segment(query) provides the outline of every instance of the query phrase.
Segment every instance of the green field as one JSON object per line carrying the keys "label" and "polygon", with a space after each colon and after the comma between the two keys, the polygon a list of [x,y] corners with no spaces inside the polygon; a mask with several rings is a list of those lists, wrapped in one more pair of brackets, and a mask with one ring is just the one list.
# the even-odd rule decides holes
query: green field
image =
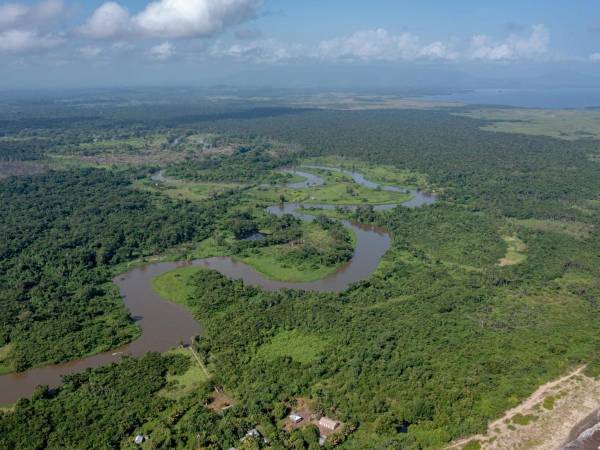
{"label": "green field", "polygon": [[490,121],[490,123],[483,126],[481,130],[496,132],[516,133],[534,135],[547,136],[567,140],[573,140],[585,138],[600,138],[600,112],[596,110],[558,110],[503,108],[483,108],[470,111],[461,115],[468,117]]}
{"label": "green field", "polygon": [[208,380],[205,374],[199,366],[190,349],[186,348],[178,348],[165,353],[165,355],[180,355],[189,358],[189,368],[183,374],[177,375],[166,375],[167,385],[159,393],[159,395],[174,400],[180,399],[192,393],[199,388],[202,384]]}
{"label": "green field", "polygon": [[527,256],[526,253],[527,247],[524,242],[515,236],[503,236],[502,239],[506,242],[507,246],[507,251],[505,256],[501,259],[500,259],[498,264],[501,266],[508,266],[515,265],[521,263],[526,260]]}
{"label": "green field", "polygon": [[298,330],[291,331],[283,331],[279,333],[267,343],[262,345],[257,352],[257,357],[272,360],[277,358],[288,357],[300,363],[307,364],[314,360],[325,348],[329,342],[318,335],[308,334]]}
{"label": "green field", "polygon": [[171,198],[179,200],[202,201],[210,198],[225,191],[237,189],[241,186],[237,184],[217,183],[201,183],[177,181],[172,183],[163,184],[147,180],[139,180],[134,183],[135,188],[143,191],[154,192],[158,191],[163,194]]}
{"label": "green field", "polygon": [[572,221],[544,220],[533,219],[526,219],[522,220],[516,220],[513,222],[528,229],[538,231],[563,234],[578,239],[586,239],[590,237],[593,230],[593,225],[580,222]]}
{"label": "green field", "polygon": [[[402,187],[413,188],[427,189],[429,185],[427,178],[424,174],[409,170],[387,165],[373,164],[365,161],[352,158],[337,156],[327,156],[329,157],[307,158],[301,164],[340,168],[361,173],[369,180],[382,184]],[[306,169],[309,173],[314,169]]]}
{"label": "green field", "polygon": [[[294,250],[297,245],[292,243],[264,247],[256,249],[248,255],[236,258],[250,265],[267,278],[280,281],[303,282],[315,281],[326,277],[338,270],[344,263],[332,265],[319,264],[310,259],[299,262],[291,262],[289,256]],[[302,223],[303,232],[302,245],[307,245],[317,247],[322,250],[326,250],[336,244],[328,232],[320,228],[313,223]],[[355,235],[350,231],[353,248],[355,244]]]}
{"label": "green field", "polygon": [[170,301],[181,304],[186,304],[186,301],[190,295],[192,295],[194,291],[190,280],[200,269],[196,267],[183,267],[169,271],[162,274],[152,280],[152,288],[163,298]]}
{"label": "green field", "polygon": [[0,347],[0,375],[5,373],[9,373],[15,370],[10,359],[11,350],[13,346],[10,344]]}

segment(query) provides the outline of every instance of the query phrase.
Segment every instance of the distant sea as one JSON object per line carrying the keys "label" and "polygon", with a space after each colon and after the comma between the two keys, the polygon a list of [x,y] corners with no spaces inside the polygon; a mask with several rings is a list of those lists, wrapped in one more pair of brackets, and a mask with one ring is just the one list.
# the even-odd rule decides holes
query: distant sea
{"label": "distant sea", "polygon": [[600,107],[600,88],[572,88],[568,89],[564,88],[559,89],[546,88],[542,89],[483,89],[467,90],[453,93],[418,97],[422,100],[441,101],[451,101],[460,102],[471,105],[497,105],[519,107],[544,108],[581,108]]}

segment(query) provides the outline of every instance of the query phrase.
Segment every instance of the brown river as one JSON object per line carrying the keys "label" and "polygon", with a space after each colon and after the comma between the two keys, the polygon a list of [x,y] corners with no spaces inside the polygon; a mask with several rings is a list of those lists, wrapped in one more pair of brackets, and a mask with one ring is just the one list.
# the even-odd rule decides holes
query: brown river
{"label": "brown river", "polygon": [[[341,292],[353,283],[367,279],[376,269],[381,259],[390,247],[391,241],[389,234],[383,229],[351,221],[343,220],[343,224],[355,233],[356,239],[355,251],[351,260],[329,276],[317,281],[301,283],[275,281],[266,278],[251,267],[230,257],[213,257],[193,261],[157,263],[134,269],[113,279],[119,288],[123,301],[131,316],[141,330],[141,336],[136,340],[120,348],[69,362],[37,368],[21,373],[13,373],[0,376],[0,405],[11,404],[21,398],[30,396],[38,385],[47,385],[54,388],[60,385],[62,376],[118,361],[124,355],[139,356],[149,351],[164,352],[183,342],[189,342],[190,338],[201,333],[201,326],[193,317],[190,311],[178,305],[165,300],[158,296],[151,287],[151,280],[158,275],[177,268],[191,265],[216,270],[225,276],[271,291],[285,288],[327,292]],[[417,207],[435,202],[435,196],[391,186],[380,186],[380,189],[411,193],[412,199],[402,204],[407,207]],[[279,215],[289,213],[305,220],[313,220],[312,216],[306,210],[299,212],[300,204],[286,204],[269,207],[268,212]],[[289,188],[299,188],[322,184],[323,180],[318,176],[305,172],[290,170],[287,171],[306,178],[305,182],[289,184]],[[343,171],[353,177],[356,182],[375,189],[377,185],[355,172]],[[158,182],[171,182],[159,171],[151,178]],[[306,205],[306,207],[321,209],[333,209],[332,205]],[[377,210],[389,209],[398,205],[380,205]],[[336,168],[312,167],[314,168],[342,171]]]}

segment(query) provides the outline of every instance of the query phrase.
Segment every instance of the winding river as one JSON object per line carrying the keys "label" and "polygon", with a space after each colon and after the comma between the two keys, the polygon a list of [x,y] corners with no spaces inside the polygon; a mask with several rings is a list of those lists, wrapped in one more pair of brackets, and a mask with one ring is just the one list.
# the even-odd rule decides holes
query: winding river
{"label": "winding river", "polygon": [[[352,221],[342,220],[344,225],[355,233],[356,243],[353,258],[334,273],[320,280],[301,283],[275,281],[266,278],[250,266],[229,257],[214,257],[182,262],[162,262],[134,269],[113,279],[118,286],[125,305],[134,320],[141,330],[141,336],[131,343],[117,349],[61,364],[35,368],[23,373],[13,373],[0,376],[0,405],[13,403],[21,398],[30,396],[38,385],[59,386],[62,376],[118,361],[124,355],[139,356],[149,351],[164,352],[181,342],[189,342],[190,337],[201,333],[201,326],[193,317],[190,311],[181,306],[162,299],[151,289],[151,280],[158,275],[179,267],[194,266],[216,270],[226,276],[271,291],[285,288],[329,292],[341,292],[353,283],[366,279],[374,272],[383,256],[391,246],[390,235],[380,228]],[[308,169],[328,170],[342,172],[352,177],[355,182],[369,188],[410,193],[412,198],[402,205],[408,207],[417,207],[435,202],[437,197],[417,191],[391,186],[384,186],[365,179],[360,173],[322,166],[304,166]],[[307,221],[315,219],[303,208],[334,209],[332,205],[288,203],[267,208],[270,213],[279,215],[288,213]],[[324,184],[324,179],[311,173],[287,168],[288,173],[304,177],[302,182],[290,183],[284,187],[295,189]],[[172,182],[161,171],[151,175],[154,181],[164,183]],[[393,208],[398,205],[379,205],[374,209],[381,210]]]}

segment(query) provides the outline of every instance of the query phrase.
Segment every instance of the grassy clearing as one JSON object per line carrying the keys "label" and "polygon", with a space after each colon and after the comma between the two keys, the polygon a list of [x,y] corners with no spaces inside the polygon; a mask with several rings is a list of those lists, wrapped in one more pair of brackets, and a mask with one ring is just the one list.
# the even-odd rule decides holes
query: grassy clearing
{"label": "grassy clearing", "polygon": [[421,188],[424,189],[429,187],[427,177],[423,174],[390,166],[370,164],[364,161],[336,156],[328,156],[330,157],[311,158],[303,161],[304,164],[343,168],[347,170],[357,171],[364,175],[369,181],[373,181],[381,184],[405,187]]}
{"label": "grassy clearing", "polygon": [[3,374],[13,372],[14,368],[11,359],[11,353],[13,345],[12,344],[8,344],[0,348],[0,375]]}
{"label": "grassy clearing", "polygon": [[308,282],[318,280],[324,278],[333,273],[337,270],[338,266],[329,267],[325,266],[310,267],[302,265],[296,266],[280,262],[279,251],[283,246],[275,246],[263,249],[255,256],[244,257],[237,259],[251,266],[257,271],[267,278],[278,281],[301,282]]}
{"label": "grassy clearing", "polygon": [[169,351],[165,354],[170,355],[181,355],[190,358],[190,365],[187,371],[180,375],[167,375],[167,386],[160,391],[159,395],[170,399],[177,400],[190,394],[206,381],[207,381],[207,377],[196,362],[190,349],[184,348],[180,348]]}
{"label": "grassy clearing", "polygon": [[462,450],[480,450],[481,448],[481,444],[478,440],[474,440],[469,442],[462,447]]}
{"label": "grassy clearing", "polygon": [[514,223],[532,230],[553,233],[558,233],[567,235],[579,239],[585,239],[589,238],[593,229],[592,225],[580,222],[571,222],[551,220],[525,219],[523,220],[515,220]]}
{"label": "grassy clearing", "polygon": [[178,182],[166,184],[154,182],[150,180],[139,180],[134,183],[134,187],[142,191],[153,192],[159,192],[174,199],[181,200],[200,201],[205,200],[226,191],[239,188],[241,184],[211,183]]}
{"label": "grassy clearing", "polygon": [[553,410],[555,406],[556,401],[556,397],[555,397],[551,395],[544,398],[542,406],[547,410]]}
{"label": "grassy clearing", "polygon": [[517,237],[515,236],[503,236],[502,239],[507,243],[507,248],[506,255],[498,261],[498,266],[510,266],[522,263],[526,260],[527,256],[525,252],[527,248],[526,244]]}
{"label": "grassy clearing", "polygon": [[5,413],[9,413],[14,412],[14,411],[16,407],[16,403],[12,403],[14,404],[0,405],[0,414]]}
{"label": "grassy clearing", "polygon": [[552,110],[530,109],[496,108],[476,109],[461,115],[478,119],[488,120],[492,122],[481,129],[500,133],[501,132],[548,136],[566,140],[574,140],[584,138],[600,138],[600,112],[593,110]]}
{"label": "grassy clearing", "polygon": [[268,360],[272,360],[282,357],[288,357],[298,362],[305,364],[309,363],[317,357],[319,353],[323,351],[327,344],[327,340],[325,340],[321,337],[316,335],[308,334],[298,330],[294,330],[290,331],[286,330],[279,333],[268,343],[261,346],[257,352],[257,356]]}
{"label": "grassy clearing", "polygon": [[153,279],[151,283],[152,287],[162,298],[181,304],[186,304],[186,301],[193,292],[192,284],[188,281],[201,269],[197,267],[182,267],[164,273]]}
{"label": "grassy clearing", "polygon": [[[249,198],[256,201],[268,203],[280,203],[282,194],[286,202],[312,204],[354,205],[383,204],[401,203],[410,199],[410,195],[402,193],[375,190],[366,188],[355,183],[346,176],[339,174],[324,175],[326,181],[324,185],[307,189],[276,189],[264,186],[254,188],[248,192]],[[325,174],[319,171],[319,175]]]}
{"label": "grassy clearing", "polygon": [[[307,282],[321,279],[335,272],[343,263],[329,266],[320,264],[313,260],[306,259],[301,262],[295,261],[290,261],[290,254],[294,252],[296,247],[305,245],[314,247],[326,251],[335,244],[331,235],[314,223],[302,223],[303,234],[301,243],[294,242],[262,248],[253,249],[252,253],[237,258],[245,263],[250,265],[267,278],[280,281]],[[355,235],[350,232],[353,246],[355,245]]]}
{"label": "grassy clearing", "polygon": [[528,425],[534,421],[537,420],[537,416],[533,415],[524,415],[519,413],[514,416],[513,415],[512,422],[517,425],[524,426]]}

